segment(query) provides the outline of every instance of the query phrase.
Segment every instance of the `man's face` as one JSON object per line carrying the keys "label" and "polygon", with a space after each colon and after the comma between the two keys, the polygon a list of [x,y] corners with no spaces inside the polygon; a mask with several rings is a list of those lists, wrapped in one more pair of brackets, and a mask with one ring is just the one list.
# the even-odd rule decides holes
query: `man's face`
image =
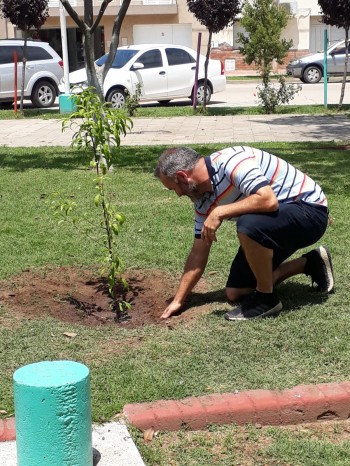
{"label": "man's face", "polygon": [[198,186],[188,175],[183,172],[176,174],[175,180],[166,176],[160,173],[160,180],[165,187],[176,192],[179,197],[184,196],[188,196],[193,202],[201,197]]}

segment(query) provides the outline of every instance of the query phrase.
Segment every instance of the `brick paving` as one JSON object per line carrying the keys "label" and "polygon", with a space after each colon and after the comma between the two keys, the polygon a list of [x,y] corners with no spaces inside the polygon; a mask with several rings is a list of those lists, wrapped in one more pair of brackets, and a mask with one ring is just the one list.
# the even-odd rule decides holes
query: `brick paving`
{"label": "brick paving", "polygon": [[[250,115],[238,116],[228,115],[226,116],[202,116],[159,118],[135,118],[132,130],[122,140],[122,145],[136,146],[141,145],[182,145],[199,143],[204,144],[230,144],[244,142],[251,144],[260,142],[289,141],[293,142],[310,141],[348,141],[350,137],[350,119],[345,115],[316,116],[312,115]],[[15,147],[70,146],[73,132],[69,130],[62,132],[62,120],[55,120],[25,119],[21,120],[0,120],[0,146]]]}

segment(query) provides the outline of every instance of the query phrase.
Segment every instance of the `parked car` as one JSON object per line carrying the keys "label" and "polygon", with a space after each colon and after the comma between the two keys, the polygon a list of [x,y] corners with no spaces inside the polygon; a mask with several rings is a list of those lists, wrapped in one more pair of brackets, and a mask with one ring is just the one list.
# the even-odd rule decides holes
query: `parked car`
{"label": "parked car", "polygon": [[[140,101],[146,101],[155,100],[161,102],[167,102],[176,98],[189,98],[193,99],[196,63],[196,51],[184,46],[159,44],[146,44],[125,46],[118,48],[112,67],[108,72],[104,83],[103,90],[106,101],[110,102],[114,108],[121,108],[125,103],[126,96],[135,94],[137,83],[141,84],[141,93]],[[207,102],[209,102],[212,94],[226,89],[226,79],[223,66],[219,60],[210,60],[208,70]],[[86,68],[71,72],[69,76],[71,88],[78,86],[87,86]],[[204,93],[204,65],[205,57],[201,55],[199,62],[197,97],[199,103],[203,103]],[[105,64],[108,55],[104,55],[95,62],[98,69]],[[62,79],[59,87],[61,92],[65,91],[64,79]]]}
{"label": "parked car", "polygon": [[[44,108],[52,106],[59,92],[58,85],[63,75],[63,62],[60,56],[52,49],[48,43],[35,40],[27,40],[24,94],[24,99],[30,99],[34,106]],[[0,103],[8,103],[13,102],[14,96],[14,53],[16,50],[18,57],[18,98],[21,93],[22,65],[24,39],[4,39],[0,41]]]}
{"label": "parked car", "polygon": [[[287,66],[287,74],[291,75],[298,78],[305,83],[318,83],[324,75],[324,52],[320,52],[308,55],[296,60],[291,61]],[[327,50],[327,76],[340,76],[344,74],[345,64],[345,57],[346,49],[344,40],[330,46]],[[350,62],[348,68],[348,72],[350,75]],[[349,46],[349,52],[350,50],[350,44]]]}

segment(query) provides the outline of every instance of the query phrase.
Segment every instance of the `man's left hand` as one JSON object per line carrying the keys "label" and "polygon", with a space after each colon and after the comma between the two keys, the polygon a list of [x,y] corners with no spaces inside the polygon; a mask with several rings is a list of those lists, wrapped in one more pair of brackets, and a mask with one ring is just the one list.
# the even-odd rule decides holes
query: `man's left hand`
{"label": "man's left hand", "polygon": [[217,241],[216,234],[216,232],[220,226],[222,222],[222,221],[215,212],[215,210],[213,210],[209,215],[203,225],[201,233],[202,240],[209,244],[213,242],[213,241]]}

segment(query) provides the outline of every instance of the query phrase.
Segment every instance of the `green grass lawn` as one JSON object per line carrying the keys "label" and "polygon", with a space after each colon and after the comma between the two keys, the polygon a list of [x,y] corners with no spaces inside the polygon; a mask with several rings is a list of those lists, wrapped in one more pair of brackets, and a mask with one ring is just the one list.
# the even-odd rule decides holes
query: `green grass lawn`
{"label": "green grass lawn", "polygon": [[[189,103],[185,105],[178,102],[171,102],[167,105],[161,104],[143,104],[136,110],[135,118],[141,117],[164,118],[179,116],[187,116],[202,115],[199,108],[196,113],[188,100]],[[348,113],[350,109],[350,104],[344,104],[341,111],[337,110],[338,105],[330,104],[326,110],[323,105],[307,105],[303,106],[291,105],[282,106],[277,109],[276,114],[307,114],[322,115],[341,114]],[[13,110],[0,110],[0,120],[7,119],[23,118],[48,119],[63,119],[67,115],[60,114],[58,109],[54,108],[49,110],[45,109],[24,109],[23,116],[19,113],[15,114]],[[258,106],[248,107],[212,107],[208,104],[206,116],[244,115],[257,115],[264,114],[263,110]]]}
{"label": "green grass lawn", "polygon": [[[350,254],[349,218],[350,202],[350,162],[348,152],[323,143],[271,143],[258,145],[288,160],[320,182],[328,196],[333,221],[321,242],[329,246],[332,252],[336,276],[336,293],[325,300],[311,289],[309,280],[304,275],[279,286],[278,291],[285,308],[278,317],[258,321],[229,323],[222,318],[227,304],[215,301],[209,314],[172,328],[148,326],[133,330],[111,327],[88,328],[81,325],[69,325],[44,316],[36,320],[15,320],[6,307],[0,305],[0,409],[13,414],[12,374],[18,367],[35,361],[57,359],[71,359],[87,364],[91,371],[93,420],[109,419],[127,403],[177,398],[246,389],[283,389],[299,384],[321,383],[346,380],[350,372],[349,280]],[[26,269],[60,265],[95,266],[98,255],[95,245],[77,234],[73,227],[65,224],[58,226],[47,203],[51,191],[63,190],[96,219],[94,175],[85,165],[81,156],[68,148],[30,148],[20,149],[0,148],[1,192],[0,279],[8,279]],[[191,202],[165,190],[153,176],[153,168],[163,147],[122,147],[110,180],[115,188],[115,202],[128,218],[120,236],[120,252],[128,268],[161,269],[179,278],[187,252],[191,245],[193,232]],[[350,464],[349,448],[343,445],[340,450],[344,462],[332,461],[337,457],[325,438],[320,442],[312,436],[307,438],[275,429],[267,432],[255,429],[264,450],[261,463],[237,462],[239,433],[231,426],[196,435],[185,459],[183,451],[189,441],[186,433],[179,433],[175,443],[173,434],[163,434],[146,446],[134,433],[148,465],[162,464],[191,465],[276,464],[287,465]],[[227,272],[237,244],[234,224],[226,221],[219,230],[218,243],[214,246],[205,277],[213,290],[223,289]],[[315,458],[322,458],[323,451],[329,460],[312,462],[306,448],[311,444],[316,448]],[[215,146],[195,146],[204,156],[221,147]],[[79,334],[73,339],[67,339],[62,333],[69,331]],[[213,463],[219,446],[226,452]],[[113,351],[100,351],[112,345]],[[263,441],[265,434],[271,440]]]}
{"label": "green grass lawn", "polygon": [[233,426],[210,427],[207,431],[197,432],[182,431],[174,433],[160,433],[150,442],[144,442],[141,435],[133,430],[131,431],[138,447],[147,465],[158,466],[209,466],[213,465],[226,466],[350,466],[349,422],[339,423],[324,422],[323,425],[316,424],[312,425],[292,426],[284,428],[252,426],[241,427]]}

